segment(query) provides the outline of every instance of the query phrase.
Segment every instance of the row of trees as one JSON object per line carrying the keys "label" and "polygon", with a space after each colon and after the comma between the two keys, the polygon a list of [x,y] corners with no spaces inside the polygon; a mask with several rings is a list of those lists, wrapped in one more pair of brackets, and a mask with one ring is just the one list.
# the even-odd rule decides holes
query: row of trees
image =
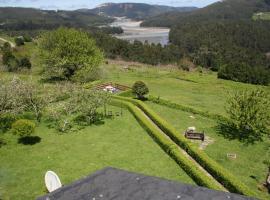
{"label": "row of trees", "polygon": [[[11,128],[13,123],[21,119],[34,120],[37,122],[41,121],[42,117],[46,117],[50,122],[50,124],[58,130],[64,132],[68,130],[72,127],[73,123],[81,125],[89,125],[99,120],[98,108],[105,106],[110,101],[110,94],[102,91],[82,89],[82,86],[70,83],[63,83],[55,86],[51,94],[44,94],[42,88],[28,82],[23,81],[16,77],[11,80],[2,80],[0,84],[0,131],[6,131]],[[22,126],[28,126],[29,123],[22,123]],[[52,108],[52,102],[54,106]]]}
{"label": "row of trees", "polygon": [[154,65],[162,64],[177,63],[181,59],[183,55],[178,47],[174,45],[167,45],[163,47],[159,44],[151,44],[147,42],[143,43],[139,41],[135,41],[132,43],[115,38],[109,35],[105,34],[101,32],[94,32],[90,34],[96,40],[97,46],[103,50],[106,56],[113,59],[118,57],[129,61],[134,61]]}

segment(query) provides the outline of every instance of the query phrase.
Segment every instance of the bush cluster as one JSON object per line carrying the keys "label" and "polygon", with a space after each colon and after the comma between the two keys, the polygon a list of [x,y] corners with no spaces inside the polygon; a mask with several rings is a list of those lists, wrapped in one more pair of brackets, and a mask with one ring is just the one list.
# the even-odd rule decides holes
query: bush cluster
{"label": "bush cluster", "polygon": [[16,117],[14,115],[10,114],[2,114],[4,115],[0,115],[0,130],[4,132],[5,132],[11,128],[13,123],[16,121]]}
{"label": "bush cluster", "polygon": [[18,120],[12,124],[12,130],[15,135],[19,135],[20,137],[24,137],[32,135],[34,133],[36,125],[32,121],[24,119],[19,119],[21,120]]}
{"label": "bush cluster", "polygon": [[206,170],[217,180],[226,188],[231,192],[233,192],[249,196],[255,196],[254,192],[245,185],[221,166],[213,160],[206,155],[203,151],[199,151],[197,148],[190,144],[188,140],[182,135],[177,132],[177,130],[168,123],[154,112],[150,109],[143,103],[140,101],[128,98],[122,97],[115,97],[115,98],[133,103],[149,116],[151,120],[156,123],[157,126],[163,131],[177,144],[182,148],[202,166]]}
{"label": "bush cluster", "polygon": [[112,105],[117,106],[124,106],[128,108],[129,110],[134,116],[142,126],[151,136],[162,148],[165,152],[171,156],[181,168],[185,170],[186,172],[198,185],[217,190],[223,190],[223,188],[217,184],[216,183],[213,179],[205,175],[201,170],[201,169],[193,164],[192,161],[187,158],[179,151],[179,147],[177,145],[164,135],[160,133],[156,126],[146,119],[143,113],[143,112],[138,109],[131,103],[114,99],[111,102]]}

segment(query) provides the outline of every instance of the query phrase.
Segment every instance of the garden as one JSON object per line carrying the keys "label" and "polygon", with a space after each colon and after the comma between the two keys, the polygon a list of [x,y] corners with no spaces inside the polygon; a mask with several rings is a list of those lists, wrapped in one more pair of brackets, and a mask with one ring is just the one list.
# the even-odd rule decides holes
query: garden
{"label": "garden", "polygon": [[[153,67],[135,63],[108,60],[104,63],[102,52],[94,46],[94,42],[81,32],[62,28],[53,32],[44,33],[39,41],[26,42],[15,49],[5,43],[2,47],[2,53],[5,59],[1,67],[0,84],[0,199],[32,199],[47,192],[43,180],[46,170],[55,170],[65,185],[108,166],[119,168],[191,184],[267,199],[269,195],[264,185],[268,171],[270,148],[270,142],[267,132],[267,121],[268,107],[259,110],[259,126],[253,115],[240,108],[251,108],[257,111],[253,105],[266,105],[270,102],[263,101],[270,91],[268,86],[258,86],[217,79],[215,72],[201,71],[186,72],[172,66]],[[183,135],[187,128],[195,126],[197,130],[205,133],[205,141],[189,140]],[[252,137],[240,137],[229,127],[222,123],[230,118],[235,119],[236,130],[250,131]],[[239,113],[249,113],[245,116],[251,124],[240,123]],[[129,90],[122,92],[113,86],[126,86],[125,89],[132,88],[133,93]],[[227,105],[237,108],[228,113]],[[254,102],[243,106],[238,106],[243,102]],[[66,44],[67,38],[72,39]],[[89,59],[90,53],[93,59]]]}

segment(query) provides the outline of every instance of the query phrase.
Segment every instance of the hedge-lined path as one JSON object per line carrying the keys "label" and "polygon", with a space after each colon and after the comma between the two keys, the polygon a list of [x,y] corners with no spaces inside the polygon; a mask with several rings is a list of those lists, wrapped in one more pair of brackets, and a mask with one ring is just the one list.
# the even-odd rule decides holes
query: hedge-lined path
{"label": "hedge-lined path", "polygon": [[[178,148],[179,151],[188,159],[193,162],[194,166],[198,166],[196,167],[201,170],[201,172],[212,179],[216,184],[220,186],[223,190],[228,192],[228,190],[220,183],[210,174],[196,161],[183,149],[176,144]],[[172,142],[175,143],[170,137],[159,128],[157,124],[154,123],[154,121],[152,121],[146,113],[138,107],[136,105],[136,108],[140,110],[147,120],[155,126],[157,130]]]}
{"label": "hedge-lined path", "polygon": [[[147,127],[150,129],[151,129],[150,127],[154,128],[156,131],[177,147],[178,152],[188,160],[191,162],[193,166],[201,172],[204,177],[214,183],[217,187],[215,187],[215,189],[219,188],[221,190],[228,192],[228,190],[220,183],[210,174],[196,161],[183,149],[172,140],[165,132],[161,130],[157,124],[145,113],[142,109],[137,106],[133,104],[135,110],[149,123],[151,124]],[[120,100],[127,103],[130,103],[124,100]],[[137,118],[136,114],[134,114],[136,119],[138,119]],[[139,122],[140,124],[140,121]]]}

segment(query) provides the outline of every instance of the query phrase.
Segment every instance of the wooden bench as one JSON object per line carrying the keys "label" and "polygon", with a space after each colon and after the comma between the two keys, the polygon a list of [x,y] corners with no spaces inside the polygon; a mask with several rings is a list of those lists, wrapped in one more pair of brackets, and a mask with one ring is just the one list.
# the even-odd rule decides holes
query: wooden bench
{"label": "wooden bench", "polygon": [[185,133],[185,137],[189,139],[193,139],[200,140],[204,141],[205,137],[204,131],[203,133],[201,133],[190,131],[186,131]]}

